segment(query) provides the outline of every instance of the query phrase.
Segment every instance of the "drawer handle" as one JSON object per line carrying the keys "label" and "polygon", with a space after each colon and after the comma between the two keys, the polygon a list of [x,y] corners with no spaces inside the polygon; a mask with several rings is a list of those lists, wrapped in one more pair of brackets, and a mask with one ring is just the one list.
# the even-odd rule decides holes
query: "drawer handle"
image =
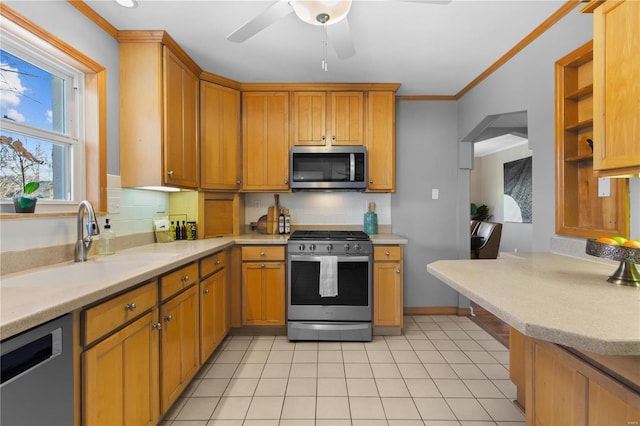
{"label": "drawer handle", "polygon": [[152,325],[152,329],[157,330],[161,330],[162,328],[162,324],[160,323],[156,323]]}
{"label": "drawer handle", "polygon": [[207,289],[206,288],[203,292],[204,295],[208,295],[209,294],[209,290]]}
{"label": "drawer handle", "polygon": [[260,254],[260,256],[265,256],[265,252],[263,251],[261,251]]}
{"label": "drawer handle", "polygon": [[135,310],[137,307],[135,303],[125,304],[125,310],[131,311],[135,311]]}
{"label": "drawer handle", "polygon": [[171,320],[173,319],[172,315],[167,315],[164,317],[164,321],[167,322],[173,321]]}
{"label": "drawer handle", "polygon": [[390,256],[390,252],[388,251],[386,251],[385,254],[386,256]]}
{"label": "drawer handle", "polygon": [[222,262],[220,260],[216,260],[215,265],[218,265]]}
{"label": "drawer handle", "polygon": [[189,277],[190,276],[186,275],[181,278],[182,282],[187,283],[185,282],[189,281]]}

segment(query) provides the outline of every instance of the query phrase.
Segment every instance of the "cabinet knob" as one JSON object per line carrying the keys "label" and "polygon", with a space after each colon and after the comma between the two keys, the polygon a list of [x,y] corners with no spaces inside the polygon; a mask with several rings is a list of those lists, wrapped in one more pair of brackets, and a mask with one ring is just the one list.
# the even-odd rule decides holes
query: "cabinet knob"
{"label": "cabinet knob", "polygon": [[400,269],[397,269],[396,272],[397,273],[399,274],[400,273]]}
{"label": "cabinet knob", "polygon": [[206,288],[203,292],[204,295],[208,295],[209,294],[209,290],[207,289]]}
{"label": "cabinet knob", "polygon": [[263,264],[265,263],[261,264],[261,268],[265,268],[265,264]]}
{"label": "cabinet knob", "polygon": [[132,311],[134,311],[136,308],[137,307],[135,303],[125,304],[125,310]]}
{"label": "cabinet knob", "polygon": [[173,176],[174,172],[175,171],[171,170],[167,172],[168,177],[169,176]]}
{"label": "cabinet knob", "polygon": [[388,251],[386,251],[385,254],[386,256],[390,256],[390,252]]}
{"label": "cabinet knob", "polygon": [[172,315],[167,315],[164,317],[164,321],[167,322],[173,321],[171,320],[173,319]]}
{"label": "cabinet knob", "polygon": [[284,182],[284,184],[288,184],[289,183],[288,179],[285,179]]}
{"label": "cabinet knob", "polygon": [[260,256],[265,256],[265,252],[263,251],[261,251],[260,254]]}
{"label": "cabinet knob", "polygon": [[334,134],[332,137],[333,142],[334,141],[336,140],[336,136]]}
{"label": "cabinet knob", "polygon": [[152,325],[152,329],[157,330],[161,330],[162,328],[162,324],[160,323],[156,323]]}
{"label": "cabinet knob", "polygon": [[189,277],[190,276],[186,275],[182,277],[181,280],[182,281],[185,283],[188,281],[189,281]]}
{"label": "cabinet knob", "polygon": [[240,179],[239,181],[238,179],[236,182],[236,186],[237,184],[239,186],[241,183]]}
{"label": "cabinet knob", "polygon": [[369,184],[373,184],[373,180],[371,178],[369,181]]}
{"label": "cabinet knob", "polygon": [[220,260],[216,260],[215,265],[218,265],[222,262]]}

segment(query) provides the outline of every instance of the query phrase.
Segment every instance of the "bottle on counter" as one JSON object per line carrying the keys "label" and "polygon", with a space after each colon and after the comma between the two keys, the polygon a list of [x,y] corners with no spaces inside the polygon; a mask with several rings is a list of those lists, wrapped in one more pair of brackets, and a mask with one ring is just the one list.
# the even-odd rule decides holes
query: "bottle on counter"
{"label": "bottle on counter", "polygon": [[285,209],[284,213],[285,217],[285,234],[290,234],[291,230],[290,217],[289,209]]}
{"label": "bottle on counter", "polygon": [[375,202],[370,202],[368,209],[364,216],[364,232],[370,235],[377,234],[378,230],[377,214],[375,212]]}
{"label": "bottle on counter", "polygon": [[169,232],[170,233],[170,237],[174,240],[176,240],[176,227],[174,223],[174,221],[171,221]]}
{"label": "bottle on counter", "polygon": [[181,228],[178,220],[175,227],[175,240],[180,240],[182,239],[181,232]]}
{"label": "bottle on counter", "polygon": [[187,238],[187,230],[186,226],[185,221],[182,221],[181,230],[181,238],[182,240],[186,240]]}
{"label": "bottle on counter", "polygon": [[111,225],[107,217],[104,228],[100,235],[99,239],[100,253],[104,255],[109,255],[115,253],[115,241],[116,237],[115,232],[111,229]]}
{"label": "bottle on counter", "polygon": [[284,209],[281,208],[280,211],[278,219],[278,233],[280,234],[284,234],[285,232],[285,220]]}

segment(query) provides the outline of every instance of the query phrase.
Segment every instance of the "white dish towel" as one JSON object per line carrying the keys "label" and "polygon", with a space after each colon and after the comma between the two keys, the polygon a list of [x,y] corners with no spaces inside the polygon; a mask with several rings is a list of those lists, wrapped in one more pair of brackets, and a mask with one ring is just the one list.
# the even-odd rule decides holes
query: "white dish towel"
{"label": "white dish towel", "polygon": [[338,261],[337,256],[321,256],[320,261],[319,293],[321,297],[336,297],[338,294]]}

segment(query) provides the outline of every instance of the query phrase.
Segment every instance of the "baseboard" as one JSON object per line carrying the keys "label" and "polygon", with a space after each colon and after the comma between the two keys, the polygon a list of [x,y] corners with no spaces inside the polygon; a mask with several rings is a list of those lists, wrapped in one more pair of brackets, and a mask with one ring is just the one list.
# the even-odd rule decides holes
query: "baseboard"
{"label": "baseboard", "polygon": [[466,316],[470,315],[470,308],[450,307],[403,307],[404,315],[449,315]]}

